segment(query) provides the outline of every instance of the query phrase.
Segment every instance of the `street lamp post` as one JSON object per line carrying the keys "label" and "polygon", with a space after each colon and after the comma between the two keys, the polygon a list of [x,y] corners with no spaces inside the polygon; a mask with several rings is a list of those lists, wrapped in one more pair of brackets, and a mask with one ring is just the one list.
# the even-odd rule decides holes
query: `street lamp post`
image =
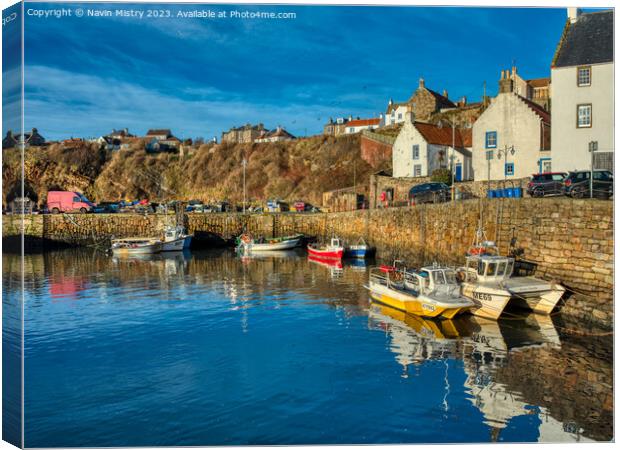
{"label": "street lamp post", "polygon": [[[505,189],[507,175],[506,170],[507,158],[508,152],[512,155],[514,155],[516,151],[513,144],[510,147],[506,145],[503,149],[499,149],[497,155],[498,159],[504,158],[504,187]],[[513,174],[514,176],[514,171]]]}
{"label": "street lamp post", "polygon": [[243,158],[242,162],[243,170],[243,212],[245,215],[246,209],[246,170],[247,162],[246,158]]}
{"label": "street lamp post", "polygon": [[454,165],[455,157],[455,134],[456,122],[457,122],[454,118],[450,119],[444,117],[439,123],[439,127],[441,128],[443,119],[444,120],[449,123],[452,129],[452,150],[450,158],[449,156],[450,161],[451,183],[451,199],[454,203],[455,199],[455,185],[454,187],[455,179],[455,163]]}
{"label": "street lamp post", "polygon": [[589,151],[591,154],[591,161],[590,178],[589,182],[590,192],[590,198],[593,198],[593,181],[594,159],[594,154],[598,149],[598,142],[596,141],[590,141],[589,144]]}

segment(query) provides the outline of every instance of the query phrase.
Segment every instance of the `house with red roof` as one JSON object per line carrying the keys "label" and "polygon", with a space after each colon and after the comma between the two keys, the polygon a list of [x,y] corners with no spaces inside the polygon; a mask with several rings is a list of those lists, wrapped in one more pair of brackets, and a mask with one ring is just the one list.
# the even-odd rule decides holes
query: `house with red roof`
{"label": "house with red roof", "polygon": [[381,118],[376,118],[362,119],[358,118],[353,120],[349,120],[346,124],[345,129],[345,134],[352,134],[360,132],[363,130],[370,130],[378,128],[381,126]]}
{"label": "house with red roof", "polygon": [[551,114],[540,105],[515,92],[515,84],[510,70],[502,70],[499,83],[499,92],[487,108],[474,123],[472,133],[472,158],[475,181],[498,180],[515,180],[527,177],[533,174],[550,170],[551,154]]}
{"label": "house with red roof", "polygon": [[405,177],[429,177],[436,169],[449,169],[453,171],[455,181],[463,181],[473,179],[471,147],[472,136],[471,130],[416,121],[412,111],[407,111],[406,119],[393,145],[392,150],[393,176],[398,178]]}

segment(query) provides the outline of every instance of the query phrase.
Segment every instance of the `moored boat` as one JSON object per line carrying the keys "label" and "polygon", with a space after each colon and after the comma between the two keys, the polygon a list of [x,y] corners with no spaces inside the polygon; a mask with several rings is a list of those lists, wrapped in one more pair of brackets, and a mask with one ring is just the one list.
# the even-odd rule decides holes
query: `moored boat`
{"label": "moored boat", "polygon": [[277,251],[293,249],[299,245],[304,235],[300,234],[268,239],[254,239],[248,234],[244,232],[237,240],[237,248],[245,253],[254,252]]}
{"label": "moored boat", "polygon": [[445,318],[450,319],[468,310],[474,303],[460,294],[460,289],[456,279],[456,272],[452,269],[436,265],[425,267],[416,271],[408,271],[403,268],[398,268],[395,263],[393,266],[382,266],[371,269],[370,271],[368,288],[372,299],[379,302],[408,313],[431,318]]}
{"label": "moored boat", "polygon": [[185,249],[189,249],[192,240],[192,236],[185,234],[183,227],[177,226],[176,227],[168,226],[164,232],[164,236],[162,244],[162,251],[181,251]]}
{"label": "moored boat", "polygon": [[321,244],[315,243],[309,244],[307,248],[309,254],[316,258],[321,259],[342,259],[344,248],[338,238],[332,238],[329,244]]}
{"label": "moored boat", "polygon": [[471,311],[475,315],[492,319],[498,319],[504,311],[508,305],[529,309],[537,313],[548,315],[553,311],[565,292],[565,288],[559,284],[532,277],[512,277],[515,261],[513,257],[500,256],[497,248],[493,242],[486,241],[471,248],[468,252],[465,265],[457,270],[462,282],[462,291],[463,295],[473,300],[475,304]]}
{"label": "moored boat", "polygon": [[125,238],[123,239],[116,239],[112,240],[111,250],[115,256],[134,255],[152,254],[162,251],[163,242],[153,238]]}
{"label": "moored boat", "polygon": [[363,238],[360,238],[356,244],[352,245],[348,245],[345,250],[345,257],[356,258],[360,258],[362,259],[367,257],[374,253],[374,248],[367,245]]}

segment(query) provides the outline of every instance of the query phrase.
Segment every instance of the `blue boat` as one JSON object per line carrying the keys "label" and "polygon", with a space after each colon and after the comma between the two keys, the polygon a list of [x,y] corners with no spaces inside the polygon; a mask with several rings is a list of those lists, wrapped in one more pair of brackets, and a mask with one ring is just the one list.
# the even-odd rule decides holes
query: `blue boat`
{"label": "blue boat", "polygon": [[373,254],[375,250],[374,247],[369,247],[365,242],[363,238],[360,238],[357,244],[347,246],[345,252],[345,257],[354,258],[358,258],[362,259],[367,257]]}

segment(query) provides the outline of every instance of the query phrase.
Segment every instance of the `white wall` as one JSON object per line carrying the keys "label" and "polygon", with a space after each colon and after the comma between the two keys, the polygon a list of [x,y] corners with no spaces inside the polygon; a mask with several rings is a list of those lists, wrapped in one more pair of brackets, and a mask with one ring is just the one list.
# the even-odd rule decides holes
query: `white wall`
{"label": "white wall", "polygon": [[[427,142],[411,122],[408,119],[403,126],[393,145],[392,151],[393,167],[393,177],[414,177],[414,165],[421,165],[421,177],[427,177],[431,175],[434,170],[441,168],[450,168],[450,157],[452,154],[452,147],[439,145],[429,144]],[[473,179],[473,175],[471,158],[458,151],[454,151],[455,164],[461,163],[463,168],[462,174],[463,180],[468,180]],[[419,159],[413,160],[413,145],[419,145]],[[439,153],[443,150],[443,162],[440,160]]]}
{"label": "white wall", "polygon": [[[552,68],[551,72],[552,88],[551,94],[552,132],[551,146],[552,150],[552,170],[565,171],[585,169],[590,169],[590,154],[588,150],[590,141],[598,141],[598,151],[614,151],[614,67],[613,63],[592,65],[591,80],[591,87],[577,87],[577,67]],[[577,105],[592,103],[592,128],[577,128]]]}
{"label": "white wall", "polygon": [[[514,175],[505,176],[507,180],[526,177],[539,172],[539,158],[551,157],[551,151],[540,152],[541,126],[540,128],[541,118],[514,93],[501,93],[494,99],[490,105],[474,124],[473,129],[473,137],[472,160],[475,181],[487,180],[488,167],[486,157],[486,150],[493,150],[493,158],[490,165],[490,180],[504,180],[504,158],[498,159],[498,150],[508,146],[514,146],[516,154],[507,156],[506,162],[514,164]],[[497,131],[497,145],[495,149],[485,149],[486,131]]]}
{"label": "white wall", "polygon": [[[428,158],[429,150],[426,141],[409,120],[406,120],[393,145],[392,151],[393,165],[393,177],[414,177],[414,165],[421,165],[421,177],[430,176],[428,169]],[[413,145],[419,145],[419,160],[412,160],[413,152]]]}
{"label": "white wall", "polygon": [[[404,122],[407,110],[407,107],[403,105],[399,105],[394,111],[394,116],[393,120],[391,114],[386,114],[385,119],[385,125],[391,125]],[[399,115],[400,113],[401,117],[399,119]]]}

